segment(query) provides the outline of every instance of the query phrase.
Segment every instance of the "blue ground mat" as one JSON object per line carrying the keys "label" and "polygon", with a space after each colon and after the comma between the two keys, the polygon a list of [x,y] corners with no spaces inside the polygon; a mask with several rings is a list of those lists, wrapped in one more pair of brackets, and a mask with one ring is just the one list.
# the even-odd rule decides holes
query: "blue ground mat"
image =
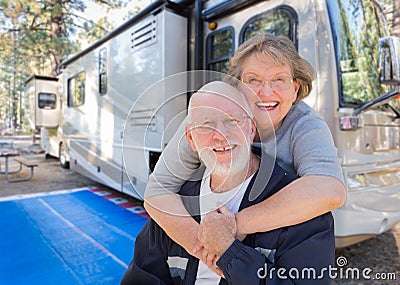
{"label": "blue ground mat", "polygon": [[0,201],[0,283],[9,285],[34,284],[66,284],[70,285],[81,284],[119,284],[121,279],[133,256],[133,250],[135,239],[146,221],[147,216],[142,207],[97,188],[89,188],[73,191],[64,191],[60,193],[51,193],[30,197],[21,197]]}

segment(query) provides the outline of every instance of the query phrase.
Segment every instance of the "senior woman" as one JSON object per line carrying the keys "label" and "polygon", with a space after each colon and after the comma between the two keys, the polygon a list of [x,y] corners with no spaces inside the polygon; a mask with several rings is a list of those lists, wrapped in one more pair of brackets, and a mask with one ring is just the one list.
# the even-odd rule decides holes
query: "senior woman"
{"label": "senior woman", "polygon": [[[276,139],[276,160],[283,169],[298,176],[296,180],[265,201],[241,211],[236,215],[237,235],[240,240],[247,234],[267,231],[300,223],[337,208],[345,202],[345,192],[341,167],[329,128],[316,112],[302,101],[311,91],[315,72],[312,66],[298,54],[292,42],[286,37],[261,34],[250,39],[242,44],[231,59],[228,75],[243,83],[238,85],[242,90],[253,112],[259,135],[258,140],[264,142],[266,152]],[[146,190],[145,207],[150,215],[167,233],[170,237],[190,252],[210,264],[210,253],[198,247],[197,233],[200,226],[186,212],[178,195],[172,194],[158,195],[154,196],[150,193],[160,193],[161,189],[167,189],[173,193],[178,191],[180,186],[185,182],[183,176],[188,177],[194,173],[199,164],[199,159],[182,137],[183,133],[176,135],[164,151],[151,176]],[[174,173],[184,174],[181,178],[175,177]],[[180,140],[178,154],[175,147]],[[270,132],[272,123],[274,132]],[[177,215],[172,215],[167,212],[172,212]]]}

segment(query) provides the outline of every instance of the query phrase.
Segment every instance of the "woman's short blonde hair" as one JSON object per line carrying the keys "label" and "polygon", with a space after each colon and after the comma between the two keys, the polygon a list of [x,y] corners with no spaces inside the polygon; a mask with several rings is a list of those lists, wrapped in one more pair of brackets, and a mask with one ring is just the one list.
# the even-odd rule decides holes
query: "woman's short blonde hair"
{"label": "woman's short blonde hair", "polygon": [[[311,64],[299,55],[292,41],[288,38],[284,36],[277,36],[269,34],[260,34],[253,37],[241,44],[230,59],[228,74],[227,78],[232,77],[241,80],[243,62],[251,55],[256,54],[267,55],[280,64],[285,65],[289,65],[292,71],[293,78],[296,80],[300,80],[300,86],[295,103],[296,104],[309,95],[312,89],[312,81],[315,79],[316,75],[315,71]],[[233,81],[228,79],[227,79],[227,81]]]}

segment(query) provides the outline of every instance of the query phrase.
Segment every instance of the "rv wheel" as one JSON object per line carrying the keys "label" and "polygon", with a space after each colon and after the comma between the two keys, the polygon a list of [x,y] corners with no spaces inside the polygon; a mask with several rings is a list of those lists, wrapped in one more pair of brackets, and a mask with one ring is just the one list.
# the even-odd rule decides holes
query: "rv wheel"
{"label": "rv wheel", "polygon": [[70,165],[69,166],[69,161],[67,161],[67,156],[64,144],[60,144],[59,152],[59,156],[60,166],[65,169],[68,169]]}

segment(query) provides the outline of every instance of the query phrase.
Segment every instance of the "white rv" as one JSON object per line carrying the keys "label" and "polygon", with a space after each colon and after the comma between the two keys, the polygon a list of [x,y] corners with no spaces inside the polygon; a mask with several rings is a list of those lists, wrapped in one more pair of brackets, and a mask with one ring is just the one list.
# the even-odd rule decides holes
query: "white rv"
{"label": "white rv", "polygon": [[[400,40],[388,34],[390,21],[379,1],[327,0],[285,0],[251,1],[196,0],[192,1],[156,1],[130,20],[90,47],[62,63],[62,96],[61,117],[57,125],[42,125],[42,141],[48,154],[59,156],[62,166],[68,166],[112,188],[136,197],[144,190],[147,178],[175,127],[167,128],[172,118],[182,118],[186,109],[187,97],[181,90],[191,90],[192,76],[178,77],[169,87],[159,81],[184,72],[196,70],[210,70],[224,72],[229,58],[241,43],[255,34],[262,32],[287,35],[294,43],[300,54],[314,66],[318,74],[312,93],[306,100],[324,119],[330,127],[341,158],[347,187],[347,200],[344,206],[334,211],[337,246],[344,246],[386,231],[400,221],[400,115],[398,98],[400,79]],[[123,162],[123,148],[128,150],[129,156]],[[124,162],[133,170],[127,174],[124,170]],[[130,145],[124,145],[124,135],[129,137]],[[130,127],[132,131],[124,133],[124,127]],[[169,102],[168,106],[160,111],[165,102]],[[152,94],[149,98],[141,94]],[[51,111],[44,107],[43,112]]]}

